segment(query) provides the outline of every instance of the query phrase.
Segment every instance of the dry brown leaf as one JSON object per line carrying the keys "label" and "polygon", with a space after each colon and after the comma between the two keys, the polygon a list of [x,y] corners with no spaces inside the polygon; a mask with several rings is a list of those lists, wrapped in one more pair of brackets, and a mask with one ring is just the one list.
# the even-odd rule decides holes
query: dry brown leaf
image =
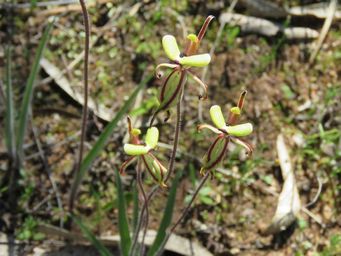
{"label": "dry brown leaf", "polygon": [[[58,86],[70,96],[70,97],[81,105],[83,105],[84,100],[83,98],[83,94],[75,90],[71,87],[71,85],[67,79],[58,68],[46,59],[42,58],[40,62],[41,66],[48,75],[53,78],[53,79]],[[91,109],[95,115],[104,120],[109,122],[112,120],[113,116],[111,113],[110,109],[109,109],[104,106],[100,104],[96,104],[95,101],[90,98],[89,97],[88,105],[89,109]]]}

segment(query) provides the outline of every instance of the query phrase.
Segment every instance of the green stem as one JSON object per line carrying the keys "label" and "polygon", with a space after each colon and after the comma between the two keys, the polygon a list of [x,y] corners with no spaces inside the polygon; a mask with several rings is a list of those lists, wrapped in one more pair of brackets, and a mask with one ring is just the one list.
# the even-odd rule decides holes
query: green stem
{"label": "green stem", "polygon": [[[137,180],[143,199],[143,210],[141,210],[141,214],[140,214],[136,230],[135,231],[132,245],[130,251],[129,255],[133,256],[134,254],[135,256],[135,248],[137,244],[140,231],[142,226],[143,220],[145,217],[146,221],[145,225],[147,228],[149,219],[148,201],[149,201],[143,187],[142,176],[142,170],[140,161],[139,160],[137,171]],[[142,254],[145,236],[144,232],[143,237],[141,243],[141,256]]]}

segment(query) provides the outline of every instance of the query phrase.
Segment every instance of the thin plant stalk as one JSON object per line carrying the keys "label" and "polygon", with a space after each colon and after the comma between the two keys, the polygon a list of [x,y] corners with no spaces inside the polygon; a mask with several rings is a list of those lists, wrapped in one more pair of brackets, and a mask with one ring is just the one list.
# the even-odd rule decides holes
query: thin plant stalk
{"label": "thin plant stalk", "polygon": [[[167,175],[165,179],[165,184],[171,176],[172,171],[173,172],[176,154],[177,149],[179,141],[181,124],[181,106],[182,96],[177,104],[177,114],[176,112],[177,117],[176,126],[174,135],[174,139],[172,153],[170,159]],[[149,193],[147,199],[144,203],[141,210],[139,217],[138,225],[137,226],[135,236],[139,233],[141,228],[144,214],[148,206],[149,202],[153,197],[158,190],[160,186],[156,185]],[[143,237],[145,237],[147,231],[148,225],[145,225],[144,231],[143,233]],[[136,242],[134,242],[133,245],[135,247]],[[148,223],[149,221],[147,218],[146,222]]]}
{"label": "thin plant stalk", "polygon": [[[141,169],[138,175],[139,176],[138,179],[139,186],[142,194],[143,200],[144,202],[143,203],[147,202],[145,212],[145,222],[144,224],[146,228],[145,227],[144,231],[147,229],[149,222],[149,214],[148,199],[143,187],[142,176],[142,172]],[[141,246],[140,255],[144,255],[144,244],[146,233],[146,232],[143,232],[143,234],[141,242]]]}
{"label": "thin plant stalk", "polygon": [[161,256],[164,250],[164,248],[169,239],[171,235],[175,230],[176,228],[181,222],[187,214],[192,205],[200,191],[203,186],[206,182],[210,174],[210,172],[207,172],[201,180],[192,197],[190,201],[186,207],[183,211],[181,215],[172,227],[167,233],[167,235],[159,249],[156,255],[157,256]]}
{"label": "thin plant stalk", "polygon": [[[149,201],[147,196],[143,187],[141,162],[138,163],[137,174],[137,180],[139,188],[140,189],[143,200],[143,205],[144,211],[143,209],[143,214],[140,214],[140,215],[137,227],[134,236],[132,245],[130,251],[129,255],[135,255],[135,248],[137,244],[139,236],[139,235],[142,225],[144,217],[146,222],[144,226],[148,226],[149,216],[148,201]],[[141,254],[142,256],[143,247],[145,236],[145,234],[143,234],[141,245]]]}
{"label": "thin plant stalk", "polygon": [[176,115],[177,117],[175,130],[173,146],[172,152],[169,164],[168,172],[166,177],[165,180],[165,184],[171,176],[172,173],[174,169],[174,166],[177,149],[179,141],[180,134],[181,128],[181,106],[182,96],[177,104],[177,111]]}
{"label": "thin plant stalk", "polygon": [[[88,11],[84,0],[79,0],[82,10],[84,23],[85,33],[85,39],[84,62],[83,79],[84,87],[84,101],[82,114],[81,131],[81,135],[79,149],[78,161],[76,167],[76,173],[80,172],[81,163],[83,158],[84,144],[86,133],[87,120],[88,114],[88,74],[90,43],[90,23]],[[70,211],[72,214],[74,204],[74,200],[70,200]]]}

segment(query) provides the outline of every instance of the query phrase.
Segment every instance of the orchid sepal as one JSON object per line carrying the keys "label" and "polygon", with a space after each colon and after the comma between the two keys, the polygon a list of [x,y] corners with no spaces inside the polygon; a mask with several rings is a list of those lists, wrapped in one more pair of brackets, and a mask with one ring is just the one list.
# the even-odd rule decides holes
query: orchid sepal
{"label": "orchid sepal", "polygon": [[249,156],[251,156],[253,152],[253,148],[252,145],[245,141],[239,138],[233,137],[231,137],[231,140],[235,143],[241,146],[246,149],[248,157]]}
{"label": "orchid sepal", "polygon": [[128,155],[133,156],[137,156],[146,154],[152,149],[148,146],[140,145],[131,144],[127,143],[128,144],[124,144],[124,152]]}
{"label": "orchid sepal", "polygon": [[159,137],[159,132],[157,128],[156,127],[152,127],[148,129],[146,134],[145,141],[146,145],[150,147],[152,149],[154,149],[157,145]]}
{"label": "orchid sepal", "polygon": [[253,129],[253,127],[251,123],[244,123],[246,124],[242,124],[231,126],[226,126],[225,129],[227,133],[233,136],[241,137],[246,136],[252,133]]}
{"label": "orchid sepal", "polygon": [[177,61],[180,57],[180,51],[178,45],[174,36],[170,35],[164,35],[162,39],[162,45],[165,52],[168,58],[173,61]]}
{"label": "orchid sepal", "polygon": [[211,61],[211,57],[210,54],[207,53],[205,54],[192,55],[190,56],[182,57],[178,60],[181,65],[192,67],[203,67],[207,66],[210,62]]}
{"label": "orchid sepal", "polygon": [[217,134],[222,134],[222,131],[221,131],[215,127],[211,125],[207,124],[201,124],[199,125],[198,125],[197,129],[199,132],[203,129],[208,129]]}
{"label": "orchid sepal", "polygon": [[213,105],[210,109],[210,114],[212,121],[218,129],[224,129],[226,127],[226,123],[222,113],[221,109],[219,105]]}

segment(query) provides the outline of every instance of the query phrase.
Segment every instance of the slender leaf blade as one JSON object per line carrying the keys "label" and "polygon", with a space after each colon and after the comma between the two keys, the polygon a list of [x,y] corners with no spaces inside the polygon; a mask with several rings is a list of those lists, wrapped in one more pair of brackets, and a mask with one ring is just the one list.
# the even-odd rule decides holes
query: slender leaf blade
{"label": "slender leaf blade", "polygon": [[5,130],[5,136],[7,148],[8,152],[12,158],[14,157],[15,153],[15,142],[14,123],[14,113],[15,111],[13,101],[12,75],[11,50],[10,46],[8,46],[6,50],[6,97]]}
{"label": "slender leaf blade", "polygon": [[115,169],[115,177],[117,190],[118,206],[118,225],[120,236],[120,245],[121,251],[123,256],[128,256],[131,245],[131,239],[128,222],[126,209],[126,205],[123,188],[122,185],[120,175],[117,169]]}
{"label": "slender leaf blade", "polygon": [[101,256],[110,256],[112,255],[108,249],[102,244],[90,230],[80,219],[73,215],[71,215],[71,216],[74,221],[80,228],[85,237],[90,241],[93,246],[97,249]]}
{"label": "slender leaf blade", "polygon": [[182,176],[182,172],[178,172],[172,184],[168,197],[162,220],[159,227],[157,234],[153,243],[148,252],[147,256],[154,256],[162,245],[165,238],[167,234],[166,232],[171,223],[173,214],[176,196],[176,193],[179,181],[181,176]]}
{"label": "slender leaf blade", "polygon": [[23,145],[27,126],[30,107],[31,102],[33,95],[34,87],[34,83],[36,79],[40,66],[40,59],[42,58],[44,50],[49,38],[50,33],[53,27],[55,19],[49,22],[43,34],[38,47],[27,82],[24,93],[19,115],[19,122],[17,134],[17,147],[19,159],[22,159],[23,151]]}
{"label": "slender leaf blade", "polygon": [[105,128],[92,148],[87,154],[84,158],[81,165],[80,170],[75,176],[74,182],[73,182],[71,191],[70,200],[70,206],[73,202],[77,194],[78,188],[81,183],[83,178],[93,162],[102,151],[106,145],[118,123],[127,112],[138,94],[138,93],[147,83],[151,78],[151,76],[149,76],[143,80],[132,93],[129,98],[124,104],[118,112],[114,118]]}

